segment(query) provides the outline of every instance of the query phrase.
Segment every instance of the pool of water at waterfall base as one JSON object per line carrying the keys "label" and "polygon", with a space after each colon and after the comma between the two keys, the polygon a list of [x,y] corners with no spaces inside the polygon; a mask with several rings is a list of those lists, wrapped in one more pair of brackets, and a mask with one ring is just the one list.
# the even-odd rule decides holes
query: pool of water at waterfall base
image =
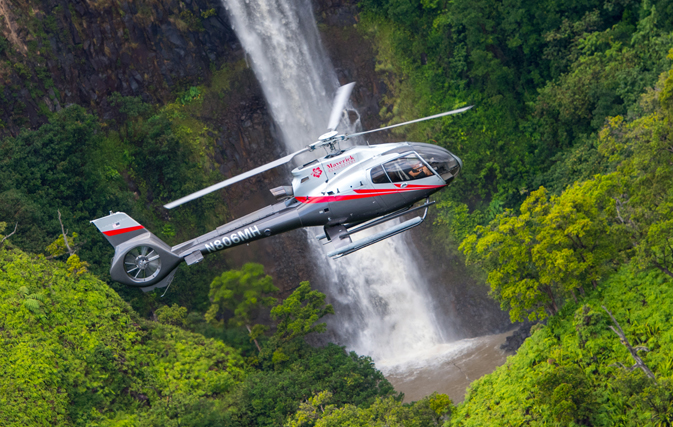
{"label": "pool of water at waterfall base", "polygon": [[404,402],[416,401],[435,392],[447,394],[455,404],[463,401],[467,387],[473,381],[493,371],[499,366],[505,363],[507,356],[512,354],[500,349],[507,336],[511,335],[513,331],[504,333],[461,340],[449,343],[444,343],[411,353],[404,354],[398,358],[385,359],[376,361],[376,366],[399,392],[404,392]]}

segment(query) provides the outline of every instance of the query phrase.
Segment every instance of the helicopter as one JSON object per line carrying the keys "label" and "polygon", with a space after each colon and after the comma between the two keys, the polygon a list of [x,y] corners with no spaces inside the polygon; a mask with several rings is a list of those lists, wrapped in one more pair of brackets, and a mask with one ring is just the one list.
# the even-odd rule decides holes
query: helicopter
{"label": "helicopter", "polygon": [[[348,134],[338,134],[337,129],[354,84],[350,82],[337,90],[326,133],[318,137],[317,141],[296,152],[166,204],[165,208],[170,209],[289,162],[301,154],[324,148],[327,154],[293,169],[291,185],[277,187],[270,190],[278,202],[220,226],[211,232],[171,247],[125,213],[117,212],[91,221],[115,249],[110,271],[111,279],[146,291],[169,286],[181,261],[190,266],[201,261],[209,254],[304,227],[323,227],[324,233],[316,237],[332,247],[327,256],[334,259],[342,257],[420,225],[425,220],[429,207],[435,203],[428,197],[453,182],[463,166],[461,159],[446,149],[433,144],[410,142],[358,145],[341,150],[341,142],[358,136],[468,111],[470,106],[381,128]],[[364,230],[380,225],[409,213],[422,210],[423,214],[356,241],[351,236]],[[412,207],[423,200],[421,205]]]}

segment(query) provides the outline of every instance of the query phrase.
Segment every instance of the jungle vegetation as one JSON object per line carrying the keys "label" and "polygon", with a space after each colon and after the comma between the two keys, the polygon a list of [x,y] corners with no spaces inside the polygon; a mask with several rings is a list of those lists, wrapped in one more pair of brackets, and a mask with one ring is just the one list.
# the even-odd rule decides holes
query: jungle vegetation
{"label": "jungle vegetation", "polygon": [[[85,106],[72,105],[49,115],[46,124],[0,140],[0,367],[0,425],[16,425],[449,426],[518,425],[673,426],[673,145],[671,135],[673,112],[673,6],[664,1],[576,1],[362,0],[357,30],[377,48],[377,69],[389,89],[380,113],[390,124],[466,105],[476,105],[470,113],[406,130],[408,139],[443,144],[462,158],[466,166],[449,191],[442,192],[433,232],[436,247],[463,255],[513,320],[540,320],[532,336],[506,364],[471,385],[464,402],[457,405],[441,394],[407,405],[369,360],[332,344],[318,349],[305,344],[304,336],[325,331],[319,320],[333,311],[322,295],[303,282],[284,302],[276,299],[275,286],[259,264],[232,270],[210,259],[191,271],[181,269],[166,299],[106,283],[110,247],[87,222],[106,213],[110,204],[128,213],[172,244],[217,225],[227,217],[227,206],[214,196],[203,198],[167,218],[159,206],[216,179],[212,133],[197,116],[204,103],[226,91],[236,66],[215,71],[212,83],[176,90],[175,102],[152,106],[139,98],[110,94],[107,100],[116,113],[103,120]],[[11,63],[6,40],[0,38],[0,54]],[[266,327],[254,321],[261,311],[272,318]]]}

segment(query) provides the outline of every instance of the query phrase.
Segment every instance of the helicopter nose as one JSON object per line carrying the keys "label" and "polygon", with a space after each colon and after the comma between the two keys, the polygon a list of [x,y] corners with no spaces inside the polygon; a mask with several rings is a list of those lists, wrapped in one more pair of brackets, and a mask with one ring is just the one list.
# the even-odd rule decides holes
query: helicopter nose
{"label": "helicopter nose", "polygon": [[454,159],[454,161],[449,161],[449,168],[451,172],[450,177],[447,181],[445,178],[445,181],[448,185],[459,173],[463,167],[463,163],[461,159],[457,156],[448,150],[442,149],[446,152],[448,159]]}
{"label": "helicopter nose", "polygon": [[463,162],[462,161],[459,157],[452,153],[451,154],[457,161],[459,165],[460,170],[462,170],[463,166]]}

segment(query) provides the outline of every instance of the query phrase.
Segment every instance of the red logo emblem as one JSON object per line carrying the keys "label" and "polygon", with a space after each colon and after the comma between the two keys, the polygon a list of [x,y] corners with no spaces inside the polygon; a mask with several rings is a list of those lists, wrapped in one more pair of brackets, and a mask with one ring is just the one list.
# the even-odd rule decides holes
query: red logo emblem
{"label": "red logo emblem", "polygon": [[312,175],[313,176],[317,178],[321,177],[322,171],[319,167],[315,167],[317,168],[313,168]]}

